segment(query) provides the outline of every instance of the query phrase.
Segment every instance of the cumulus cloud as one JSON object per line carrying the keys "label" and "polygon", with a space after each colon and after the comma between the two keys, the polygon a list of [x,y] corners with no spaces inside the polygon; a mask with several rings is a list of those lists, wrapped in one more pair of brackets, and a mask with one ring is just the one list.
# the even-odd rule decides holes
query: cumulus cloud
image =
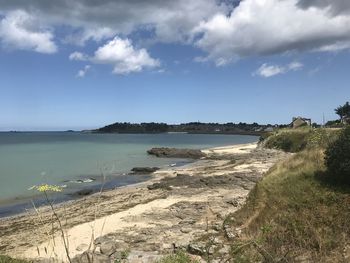
{"label": "cumulus cloud", "polygon": [[[58,50],[54,42],[53,31],[48,29],[62,25],[64,29],[60,36],[61,44],[70,43],[82,45],[91,40],[101,43],[113,39],[116,35],[128,38],[135,32],[143,31],[142,34],[136,34],[135,41],[142,44],[145,38],[152,41],[146,43],[163,42],[170,43],[179,42],[193,45],[204,51],[203,55],[194,59],[198,62],[214,61],[217,66],[222,66],[245,57],[271,55],[289,52],[302,52],[306,51],[331,52],[350,48],[350,0],[244,0],[240,1],[196,0],[189,1],[185,0],[172,1],[156,0],[117,0],[86,0],[64,1],[12,0],[10,1],[0,1],[0,15],[5,16],[0,22],[0,37],[3,44],[13,48],[33,50],[44,53],[52,53]],[[132,66],[130,62],[122,65],[120,61],[116,63],[107,62],[114,65],[116,73],[124,71],[118,67],[126,68],[130,67],[130,71],[135,72],[155,63],[146,50],[133,48],[135,53],[143,53],[146,64],[141,63],[141,68]],[[88,60],[92,58],[77,54],[70,56],[70,60]]]}
{"label": "cumulus cloud", "polygon": [[100,47],[95,51],[94,55],[89,57],[88,55],[78,52],[71,53],[69,57],[72,60],[88,60],[95,63],[102,64],[109,64],[113,66],[113,73],[118,74],[122,74],[124,75],[135,72],[140,72],[148,68],[148,69],[155,68],[160,66],[160,61],[151,57],[146,49],[143,48],[139,49],[134,48],[130,39],[123,39],[116,37],[109,41],[104,45]]}
{"label": "cumulus cloud", "polygon": [[57,47],[53,40],[54,36],[50,30],[46,28],[41,26],[35,18],[29,14],[23,11],[14,11],[8,13],[0,22],[0,39],[3,45],[10,49],[31,50],[41,53],[54,53],[57,51]]}
{"label": "cumulus cloud", "polygon": [[267,78],[281,74],[284,74],[290,71],[296,71],[302,69],[303,66],[304,65],[299,62],[293,62],[289,64],[284,66],[276,65],[270,65],[266,63],[262,64],[257,71],[253,73],[254,77],[256,75]]}
{"label": "cumulus cloud", "polygon": [[83,69],[79,70],[76,76],[79,78],[81,78],[85,77],[85,76],[90,69],[91,67],[90,65],[86,65]]}
{"label": "cumulus cloud", "polygon": [[74,43],[81,44],[90,39],[99,41],[118,34],[122,34],[126,35],[138,29],[146,29],[152,31],[156,40],[165,42],[182,41],[188,41],[189,33],[201,20],[208,18],[217,12],[228,13],[228,7],[223,1],[221,3],[215,0],[193,0],[189,1],[185,0],[170,1],[158,0],[117,0],[84,0],[62,1],[18,0],[0,1],[0,10],[12,10],[21,9],[30,12],[34,12],[48,23],[55,25],[65,25],[75,28],[74,32],[65,39]]}
{"label": "cumulus cloud", "polygon": [[135,49],[129,39],[123,39],[116,37],[104,45],[97,49],[94,55],[93,60],[97,63],[108,64],[112,64],[114,67],[113,72],[117,74],[128,74],[132,72],[139,72],[146,68],[150,68],[159,67],[160,63],[158,59],[153,59],[149,54],[146,49]]}
{"label": "cumulus cloud", "polygon": [[320,8],[324,8],[326,9],[333,14],[349,13],[350,11],[350,1],[346,0],[298,0],[298,5],[302,8],[314,8],[312,7]]}
{"label": "cumulus cloud", "polygon": [[208,59],[214,60],[217,65],[224,65],[243,57],[258,55],[269,55],[292,51],[321,51],[326,49],[338,50],[349,46],[350,40],[350,16],[342,15],[330,15],[327,9],[321,8],[300,8],[297,0],[243,0],[228,16],[219,12],[210,19],[201,23],[194,31],[198,36],[195,45],[208,53]]}

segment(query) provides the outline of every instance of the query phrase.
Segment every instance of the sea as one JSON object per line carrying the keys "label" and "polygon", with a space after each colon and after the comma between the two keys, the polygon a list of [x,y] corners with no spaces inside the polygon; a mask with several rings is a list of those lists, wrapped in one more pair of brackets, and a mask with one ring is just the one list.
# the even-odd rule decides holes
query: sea
{"label": "sea", "polygon": [[150,175],[142,174],[130,174],[132,167],[157,167],[180,166],[189,162],[191,160],[166,158],[158,158],[147,154],[147,150],[153,147],[166,147],[204,149],[221,146],[249,143],[257,141],[259,137],[244,135],[195,134],[177,133],[147,134],[102,134],[78,132],[0,132],[0,216],[6,216],[24,209],[23,204],[40,195],[32,187],[43,184],[51,184],[61,186],[63,191],[58,199],[62,201],[77,197],[74,193],[83,189],[92,189],[96,192],[102,184],[106,188],[115,188],[148,180]]}

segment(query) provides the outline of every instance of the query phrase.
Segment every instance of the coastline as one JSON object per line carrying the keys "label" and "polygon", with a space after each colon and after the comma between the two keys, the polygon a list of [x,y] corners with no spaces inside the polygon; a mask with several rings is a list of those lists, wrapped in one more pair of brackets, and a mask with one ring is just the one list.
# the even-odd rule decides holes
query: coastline
{"label": "coastline", "polygon": [[[198,236],[209,222],[224,220],[224,216],[235,211],[244,203],[246,197],[255,184],[272,165],[279,160],[286,157],[285,153],[277,151],[257,148],[257,143],[212,148],[204,151],[208,157],[180,167],[171,167],[154,172],[150,180],[133,185],[129,185],[60,204],[56,207],[57,213],[63,216],[66,222],[65,227],[69,236],[71,257],[77,256],[82,253],[88,248],[91,240],[92,224],[94,228],[94,238],[114,235],[113,241],[118,240],[119,247],[127,247],[133,251],[129,257],[142,255],[144,259],[151,257],[158,257],[151,251],[158,251],[164,253],[171,251],[175,243],[177,247],[187,245]],[[42,220],[38,223],[38,217],[33,212],[16,216],[10,218],[0,219],[0,233],[2,237],[0,241],[0,252],[12,256],[24,258],[49,258],[54,255],[58,259],[66,261],[64,248],[59,236],[55,237],[55,246],[53,247],[44,230],[48,227],[50,210],[46,207],[39,208]],[[33,226],[37,226],[34,230],[37,234],[33,236]],[[187,215],[184,219],[182,214]]]}

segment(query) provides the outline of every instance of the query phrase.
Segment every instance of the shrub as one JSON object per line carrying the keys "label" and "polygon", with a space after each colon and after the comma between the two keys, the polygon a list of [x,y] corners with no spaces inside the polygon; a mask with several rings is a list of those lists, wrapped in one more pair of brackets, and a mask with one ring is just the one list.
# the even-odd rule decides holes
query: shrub
{"label": "shrub", "polygon": [[325,156],[325,162],[329,173],[334,179],[350,183],[350,127],[348,127],[343,130],[338,138],[334,142],[330,144],[326,151]]}
{"label": "shrub", "polygon": [[159,263],[199,263],[199,261],[191,258],[191,257],[184,252],[182,251],[177,251],[177,253],[169,255],[164,257],[158,261],[156,262]]}
{"label": "shrub", "polygon": [[0,263],[31,263],[28,261],[21,260],[19,259],[14,259],[7,256],[0,255]]}
{"label": "shrub", "polygon": [[278,149],[288,152],[298,152],[306,148],[307,142],[307,137],[310,131],[305,129],[299,129],[297,130],[289,130],[278,132],[275,134],[267,138],[265,142],[265,147],[269,148]]}
{"label": "shrub", "polygon": [[316,148],[320,148],[325,149],[333,142],[338,138],[339,134],[340,133],[336,130],[320,128],[316,129],[313,129],[308,136],[307,142],[307,146],[309,149]]}

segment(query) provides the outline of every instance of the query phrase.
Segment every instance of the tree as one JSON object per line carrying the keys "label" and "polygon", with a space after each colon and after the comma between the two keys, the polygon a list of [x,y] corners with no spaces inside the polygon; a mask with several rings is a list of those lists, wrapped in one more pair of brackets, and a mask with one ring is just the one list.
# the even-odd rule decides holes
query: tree
{"label": "tree", "polygon": [[343,130],[338,138],[332,143],[328,147],[325,153],[325,163],[328,170],[332,176],[332,178],[343,182],[350,183],[350,126],[349,126]]}
{"label": "tree", "polygon": [[340,116],[340,118],[342,121],[345,117],[349,118],[350,116],[350,106],[349,102],[347,102],[342,106],[340,106],[335,109],[335,113]]}

